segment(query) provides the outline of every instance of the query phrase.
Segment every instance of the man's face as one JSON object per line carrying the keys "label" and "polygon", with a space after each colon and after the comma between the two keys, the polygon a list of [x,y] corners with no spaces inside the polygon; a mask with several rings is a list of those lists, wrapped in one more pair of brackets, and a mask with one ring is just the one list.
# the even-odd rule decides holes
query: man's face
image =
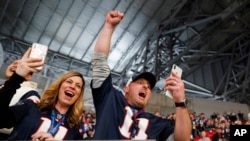
{"label": "man's face", "polygon": [[13,62],[7,67],[7,68],[5,72],[5,76],[7,80],[12,76],[16,69],[17,68],[18,60],[17,60]]}
{"label": "man's face", "polygon": [[136,108],[144,108],[147,104],[151,96],[151,89],[150,85],[148,81],[142,78],[139,79],[130,83],[129,85],[124,88],[125,93],[125,97],[130,105]]}

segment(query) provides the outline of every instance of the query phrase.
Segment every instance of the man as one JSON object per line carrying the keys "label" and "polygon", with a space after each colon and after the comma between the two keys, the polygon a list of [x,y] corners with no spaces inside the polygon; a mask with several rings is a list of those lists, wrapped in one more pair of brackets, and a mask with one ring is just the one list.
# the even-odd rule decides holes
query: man
{"label": "man", "polygon": [[172,73],[172,77],[167,78],[165,89],[173,92],[173,100],[177,103],[176,112],[176,123],[174,129],[167,120],[145,112],[144,109],[151,96],[151,92],[156,82],[156,80],[153,74],[148,72],[144,72],[131,78],[131,81],[124,87],[125,97],[122,92],[113,87],[111,75],[107,60],[110,48],[111,37],[116,25],[122,20],[124,14],[118,11],[111,11],[106,15],[106,20],[95,46],[93,60],[92,59],[93,70],[91,86],[96,112],[96,120],[95,133],[93,138],[94,140],[103,139],[128,139],[147,140],[145,139],[170,140],[181,141],[190,140],[191,130],[191,125],[187,106],[181,102],[185,99],[184,88],[184,84],[180,78],[174,73]]}
{"label": "man", "polygon": [[[17,90],[15,94],[11,100],[11,103],[10,101],[9,106],[15,105],[15,104],[24,99],[26,99],[31,98],[37,100],[35,101],[39,101],[40,97],[36,89],[37,89],[37,83],[30,81],[25,81],[20,85],[22,86],[18,89]],[[6,80],[10,80],[9,79],[13,74],[16,70],[18,63],[21,60],[16,60],[13,62],[6,68],[5,75]],[[7,139],[7,138],[12,131],[12,128],[6,129],[8,128],[1,128],[0,131],[0,140],[2,140]],[[30,75],[25,76],[26,80],[29,80],[33,77]],[[3,87],[4,85],[0,86]]]}

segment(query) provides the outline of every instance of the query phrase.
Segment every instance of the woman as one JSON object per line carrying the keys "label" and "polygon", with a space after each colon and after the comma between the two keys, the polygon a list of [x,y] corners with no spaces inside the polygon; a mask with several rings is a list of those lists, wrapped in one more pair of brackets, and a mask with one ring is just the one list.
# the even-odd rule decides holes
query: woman
{"label": "woman", "polygon": [[80,117],[82,113],[83,109],[83,94],[85,83],[83,76],[79,72],[71,71],[63,75],[50,86],[44,92],[39,103],[31,98],[24,100],[13,106],[8,107],[8,103],[14,94],[16,89],[19,88],[21,83],[25,80],[25,76],[30,74],[30,72],[38,72],[34,69],[41,64],[41,60],[37,59],[29,58],[27,57],[30,52],[29,49],[24,56],[19,62],[15,73],[11,76],[9,80],[5,82],[4,87],[0,91],[0,111],[7,113],[0,117],[0,121],[5,119],[5,122],[0,122],[0,127],[9,127],[14,126],[14,129],[9,138],[9,140],[68,140],[83,139],[79,132]]}

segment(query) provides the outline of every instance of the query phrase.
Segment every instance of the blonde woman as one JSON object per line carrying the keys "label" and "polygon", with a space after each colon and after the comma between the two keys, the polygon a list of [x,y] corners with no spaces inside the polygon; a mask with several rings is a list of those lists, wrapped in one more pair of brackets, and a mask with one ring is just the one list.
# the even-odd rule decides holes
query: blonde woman
{"label": "blonde woman", "polygon": [[31,98],[24,100],[13,106],[9,106],[8,104],[15,93],[15,90],[19,88],[21,83],[25,80],[25,76],[30,74],[30,72],[36,72],[35,67],[42,65],[41,60],[27,57],[30,52],[29,49],[24,56],[19,62],[15,73],[11,76],[9,80],[5,82],[4,87],[0,91],[0,111],[5,112],[4,116],[0,116],[0,121],[4,120],[4,122],[0,122],[0,127],[10,127],[14,126],[13,131],[8,139],[9,140],[70,140],[83,139],[79,132],[80,117],[82,113],[83,109],[83,94],[85,85],[85,81],[83,77],[79,72],[71,71],[63,75],[45,90],[39,102]]}

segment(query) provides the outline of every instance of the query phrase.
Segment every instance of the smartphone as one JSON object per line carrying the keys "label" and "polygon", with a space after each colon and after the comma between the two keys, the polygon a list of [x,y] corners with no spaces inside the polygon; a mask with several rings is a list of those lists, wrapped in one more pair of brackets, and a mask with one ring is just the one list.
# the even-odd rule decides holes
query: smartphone
{"label": "smartphone", "polygon": [[[177,76],[181,78],[182,74],[182,70],[183,72],[182,68],[181,68],[175,64],[173,64],[170,74],[171,76],[171,72],[175,72],[177,75]],[[172,99],[173,99],[172,94],[170,91],[166,91],[165,94],[167,96]]]}
{"label": "smartphone", "polygon": [[177,76],[181,78],[182,74],[182,69],[178,66],[175,64],[173,64],[171,71],[171,72],[175,72],[177,75]]}
{"label": "smartphone", "polygon": [[[29,57],[34,58],[42,58],[43,63],[44,62],[47,54],[48,48],[46,45],[41,44],[37,43],[33,43],[32,46],[31,52]],[[43,67],[42,66],[40,67],[35,68],[38,70],[42,70]]]}

